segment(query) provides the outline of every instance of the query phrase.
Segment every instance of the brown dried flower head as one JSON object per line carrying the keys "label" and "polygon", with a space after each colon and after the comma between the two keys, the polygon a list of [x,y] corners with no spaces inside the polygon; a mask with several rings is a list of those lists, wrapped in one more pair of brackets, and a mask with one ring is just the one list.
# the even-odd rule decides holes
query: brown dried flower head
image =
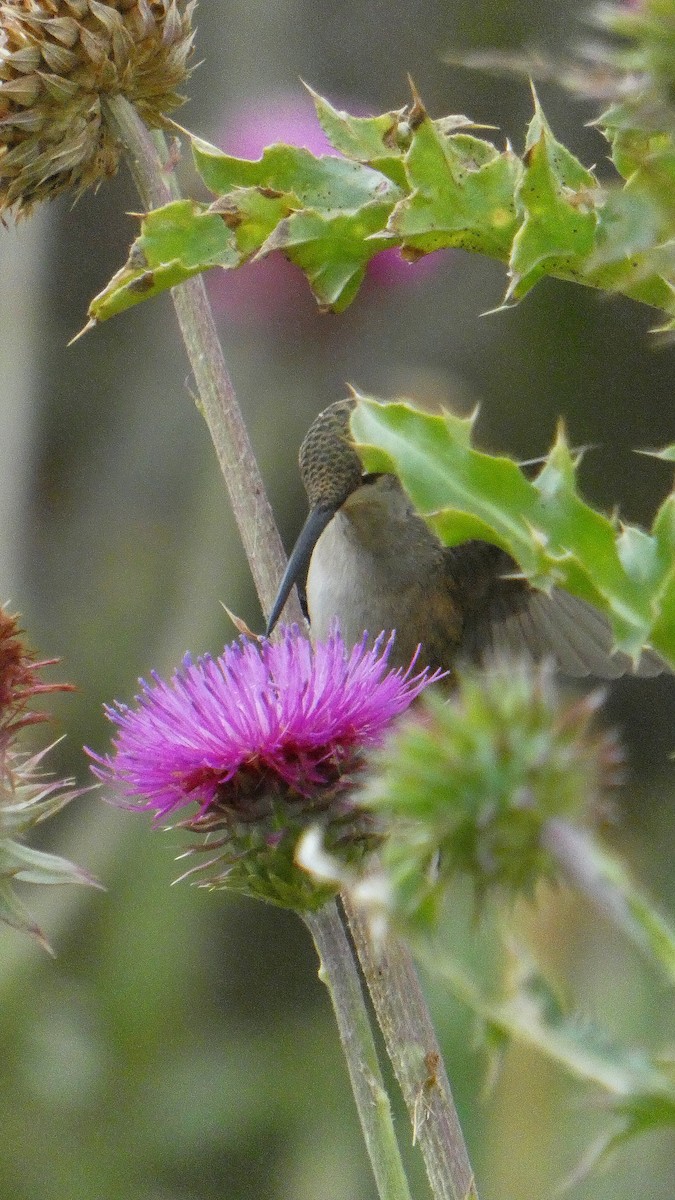
{"label": "brown dried flower head", "polygon": [[71,685],[42,683],[40,676],[41,669],[59,661],[55,659],[39,661],[25,643],[16,617],[0,605],[0,922],[32,935],[49,951],[49,945],[43,933],[27,911],[15,890],[15,883],[50,884],[75,883],[99,886],[90,874],[61,857],[32,847],[25,840],[35,826],[46,820],[87,789],[74,788],[72,779],[52,779],[44,770],[45,758],[51,746],[29,755],[16,748],[16,735],[23,727],[48,719],[48,714],[32,711],[30,707],[34,700],[45,693],[73,690]]}
{"label": "brown dried flower head", "polygon": [[183,102],[176,91],[187,77],[193,37],[191,20],[194,4],[171,0],[6,0],[0,3],[0,214],[12,208],[17,216],[27,213],[34,204],[71,189],[77,194],[115,172],[121,151],[103,119],[101,100],[106,95],[124,95],[136,108],[141,118],[151,127],[163,126],[164,115]]}
{"label": "brown dried flower head", "polygon": [[48,719],[48,714],[30,711],[29,706],[33,699],[41,695],[58,691],[74,690],[71,684],[45,683],[40,680],[40,672],[44,667],[57,663],[57,659],[36,661],[35,654],[28,648],[23,640],[16,615],[10,614],[0,605],[0,759],[6,741],[24,726]]}

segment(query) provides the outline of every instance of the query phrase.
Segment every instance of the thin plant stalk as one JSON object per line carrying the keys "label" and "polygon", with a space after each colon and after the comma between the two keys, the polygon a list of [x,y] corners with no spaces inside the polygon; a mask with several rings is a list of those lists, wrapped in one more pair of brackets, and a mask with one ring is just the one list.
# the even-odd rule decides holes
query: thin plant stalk
{"label": "thin plant stalk", "polygon": [[422,1152],[434,1200],[479,1200],[471,1166],[440,1050],[415,968],[407,948],[391,934],[380,948],[373,943],[367,921],[355,905],[345,896],[343,900],[355,946],[389,1056],[404,1097],[413,1129],[413,1137]]}
{"label": "thin plant stalk", "polygon": [[[377,988],[369,977],[367,936],[356,915],[351,915],[353,936],[388,1050],[402,1089],[425,1162],[435,1200],[470,1200],[477,1196],[456,1112],[431,1023],[410,955],[400,946],[394,962],[383,956],[372,969],[379,979]],[[198,391],[197,404],[206,420],[226,484],[263,612],[269,614],[286,561],[284,551],[223,355],[203,283],[200,275],[172,289],[172,297]],[[151,135],[130,103],[120,95],[102,97],[105,116],[125,150],[126,158],[144,207],[148,211],[180,197],[171,158],[162,134]],[[383,1162],[394,1180],[392,1149],[381,1118],[368,1136],[385,1141],[377,1150],[377,1165],[368,1145],[378,1184]],[[331,956],[320,957],[333,1002],[341,992],[345,960],[338,971]],[[364,1130],[372,1125],[373,1093],[359,1086],[355,1098]],[[293,595],[286,610],[292,620],[302,621],[299,603]],[[431,1053],[440,1065],[430,1087],[430,1073],[423,1074]],[[336,934],[319,924],[311,932],[326,943]],[[348,987],[352,1007],[357,999],[352,987],[356,967],[353,959]],[[416,1050],[412,1069],[402,1069],[413,1042]],[[359,1024],[369,1021],[361,992]],[[406,1037],[398,1049],[394,1043],[397,1036]],[[380,1195],[405,1196],[401,1190]],[[347,1029],[339,1028],[344,1046]]]}
{"label": "thin plant stalk", "polygon": [[381,1200],[411,1200],[394,1128],[389,1098],[382,1077],[369,1018],[364,1003],[362,988],[352,949],[335,901],[331,901],[316,912],[305,912],[303,918],[313,938],[320,961],[319,976],[328,989],[333,1007],[366,1145],[371,1161]]}
{"label": "thin plant stalk", "polygon": [[[224,478],[263,612],[270,612],[286,560],[283,547],[220,345],[202,277],[197,276],[172,289],[171,294],[197,388],[197,404],[207,424]],[[125,149],[127,161],[143,205],[146,211],[169,203],[180,195],[171,158],[163,135],[150,133],[130,103],[122,95],[101,97],[105,116]],[[301,623],[303,619],[299,604],[293,596],[287,610],[291,619]]]}
{"label": "thin plant stalk", "polygon": [[650,901],[633,882],[627,869],[584,830],[561,819],[550,818],[542,827],[541,844],[553,856],[567,882],[579,892],[601,913],[626,935],[653,964],[657,965],[671,983],[675,982],[675,933]]}

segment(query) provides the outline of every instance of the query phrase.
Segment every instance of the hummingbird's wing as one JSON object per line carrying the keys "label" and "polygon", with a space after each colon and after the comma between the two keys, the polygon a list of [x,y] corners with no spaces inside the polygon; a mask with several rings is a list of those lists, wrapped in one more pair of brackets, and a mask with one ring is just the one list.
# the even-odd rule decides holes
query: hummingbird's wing
{"label": "hummingbird's wing", "polygon": [[555,589],[549,594],[533,588],[524,579],[508,578],[518,572],[516,564],[503,550],[484,542],[472,541],[445,550],[446,566],[459,600],[464,619],[458,658],[478,665],[498,656],[528,656],[538,661],[551,656],[564,674],[576,677],[591,675],[608,680],[630,672],[642,677],[656,675],[668,667],[656,654],[645,650],[636,669],[628,655],[612,651],[613,638],[609,623],[593,605],[560,589]]}

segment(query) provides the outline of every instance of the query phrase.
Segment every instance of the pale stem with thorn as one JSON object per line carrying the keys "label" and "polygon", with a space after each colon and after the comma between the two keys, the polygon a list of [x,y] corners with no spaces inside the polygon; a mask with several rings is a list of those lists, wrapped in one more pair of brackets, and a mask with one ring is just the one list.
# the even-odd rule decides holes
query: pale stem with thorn
{"label": "pale stem with thorn", "polygon": [[364,1137],[373,1168],[380,1196],[398,1200],[411,1200],[393,1124],[390,1103],[381,1073],[369,1018],[363,1000],[363,992],[350,944],[336,904],[332,901],[318,912],[301,914],[314,940],[321,965],[319,975],[329,991],[346,1060]]}
{"label": "pale stem with thorn", "polygon": [[438,1200],[477,1200],[477,1193],[472,1170],[440,1050],[415,968],[407,948],[392,933],[387,936],[385,945],[379,948],[373,943],[367,920],[358,908],[346,896],[343,900],[354,941],[388,1053],[405,1100],[413,1128],[414,1139],[420,1145],[433,1195]]}

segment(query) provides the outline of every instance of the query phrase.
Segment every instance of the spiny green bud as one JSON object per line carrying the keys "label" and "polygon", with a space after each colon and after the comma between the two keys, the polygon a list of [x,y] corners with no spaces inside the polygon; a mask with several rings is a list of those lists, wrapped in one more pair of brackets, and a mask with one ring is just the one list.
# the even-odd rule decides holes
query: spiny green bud
{"label": "spiny green bud", "polygon": [[102,96],[124,95],[149,127],[163,126],[164,115],[183,102],[176,91],[187,77],[193,37],[191,20],[194,3],[181,4],[178,0],[7,0],[0,4],[0,215],[11,208],[19,217],[37,203],[71,189],[77,195],[116,171],[121,151],[103,119]]}
{"label": "spiny green bud", "polygon": [[558,697],[549,671],[514,664],[461,680],[456,694],[447,702],[438,693],[425,695],[415,713],[406,717],[383,747],[371,755],[372,774],[355,800],[377,812],[390,833],[379,852],[393,911],[416,924],[433,921],[456,872],[471,875],[479,899],[496,886],[512,894],[531,894],[539,878],[556,874],[555,860],[546,847],[543,832],[551,818],[573,819],[596,807],[606,786],[617,781],[621,755],[614,735],[592,730],[592,720],[602,696],[599,692],[565,704]]}

